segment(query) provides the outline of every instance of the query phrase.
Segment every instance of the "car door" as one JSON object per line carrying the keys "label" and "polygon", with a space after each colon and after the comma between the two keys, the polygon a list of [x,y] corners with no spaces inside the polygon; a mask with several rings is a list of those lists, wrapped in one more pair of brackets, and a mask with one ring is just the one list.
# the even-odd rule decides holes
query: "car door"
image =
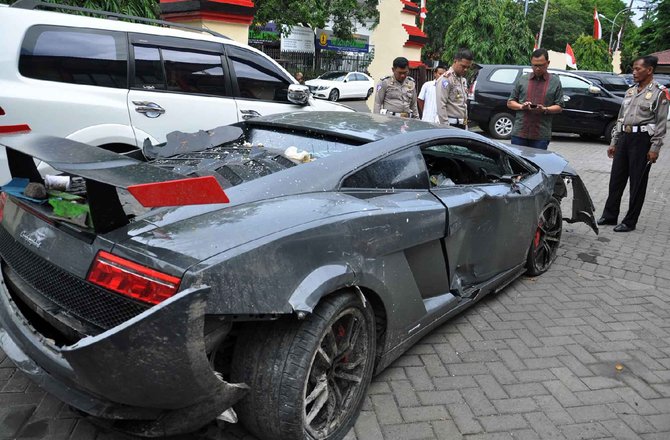
{"label": "car door", "polygon": [[223,46],[218,43],[167,37],[157,37],[138,34],[130,35],[131,41],[131,50],[134,61],[131,73],[131,89],[128,95],[128,107],[139,145],[148,137],[154,142],[165,142],[166,134],[175,130],[190,132],[238,122],[236,103],[232,95],[226,67],[223,62]]}
{"label": "car door", "polygon": [[353,97],[366,97],[368,89],[367,82],[366,78],[362,74],[358,73],[352,73],[355,79],[355,83],[356,87]]}
{"label": "car door", "polygon": [[558,74],[563,91],[564,107],[562,112],[554,116],[552,127],[553,131],[558,132],[563,131],[581,133],[592,133],[599,134],[603,132],[605,125],[610,121],[604,119],[600,100],[600,96],[589,91],[591,84],[583,79],[568,75]]}
{"label": "car door", "polygon": [[292,79],[266,56],[253,50],[229,44],[225,46],[237,108],[240,120],[271,114],[301,110],[306,107],[288,102],[288,86],[294,83]]}
{"label": "car door", "polygon": [[[521,181],[527,172],[509,154],[491,145],[478,141],[466,139],[442,139],[422,146],[422,152],[427,164],[431,185],[431,192],[443,202],[447,209],[447,219],[445,239],[452,288],[466,297],[473,287],[522,264],[529,248],[536,219],[535,197]],[[511,175],[516,175],[517,181],[512,182]]]}

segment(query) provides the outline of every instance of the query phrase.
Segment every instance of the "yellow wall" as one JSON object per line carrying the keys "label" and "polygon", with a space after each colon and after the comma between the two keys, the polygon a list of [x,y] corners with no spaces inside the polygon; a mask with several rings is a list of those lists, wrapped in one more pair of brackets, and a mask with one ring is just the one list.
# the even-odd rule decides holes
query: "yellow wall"
{"label": "yellow wall", "polygon": [[217,32],[226,36],[237,42],[248,44],[248,40],[249,26],[245,24],[231,23],[226,23],[218,21],[195,19],[197,20],[179,21],[181,23],[197,27],[202,27]]}
{"label": "yellow wall", "polygon": [[[403,4],[398,0],[380,0],[377,7],[380,14],[379,23],[373,32],[371,37],[375,45],[375,51],[373,60],[368,68],[369,73],[376,83],[382,78],[392,74],[392,64],[395,57],[403,56],[412,61],[417,61],[421,59],[421,49],[403,47],[409,36],[402,26],[403,23],[415,26],[415,16],[402,12]],[[375,92],[367,101],[368,108],[372,109],[376,92],[375,86]]]}

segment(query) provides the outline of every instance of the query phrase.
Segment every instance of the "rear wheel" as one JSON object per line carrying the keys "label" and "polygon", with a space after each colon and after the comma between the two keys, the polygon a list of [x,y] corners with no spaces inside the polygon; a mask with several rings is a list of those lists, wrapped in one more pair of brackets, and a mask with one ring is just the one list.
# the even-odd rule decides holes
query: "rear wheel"
{"label": "rear wheel", "polygon": [[367,92],[366,99],[368,99],[373,93],[373,88],[370,88]]}
{"label": "rear wheel", "polygon": [[526,266],[528,275],[533,276],[539,275],[547,271],[556,258],[561,239],[562,229],[562,216],[560,203],[552,196],[542,209],[540,214],[537,227],[528,253]]}
{"label": "rear wheel", "polygon": [[336,89],[334,89],[330,92],[328,100],[329,99],[331,101],[338,101],[340,94],[339,96],[339,91]]}
{"label": "rear wheel", "polygon": [[512,131],[514,124],[514,117],[510,113],[502,112],[496,114],[490,119],[488,128],[491,136],[496,139],[510,139]]}
{"label": "rear wheel", "polygon": [[616,130],[616,121],[611,121],[606,127],[604,133],[605,142],[609,145],[611,144],[611,141],[614,135],[614,131]]}
{"label": "rear wheel", "polygon": [[236,382],[244,382],[250,386],[249,393],[236,407],[240,420],[254,434],[262,439],[301,440],[305,439],[338,440],[343,438],[354,424],[372,376],[375,354],[375,327],[372,307],[352,292],[327,298],[304,321],[288,320],[250,325],[239,335],[232,366],[231,379]]}

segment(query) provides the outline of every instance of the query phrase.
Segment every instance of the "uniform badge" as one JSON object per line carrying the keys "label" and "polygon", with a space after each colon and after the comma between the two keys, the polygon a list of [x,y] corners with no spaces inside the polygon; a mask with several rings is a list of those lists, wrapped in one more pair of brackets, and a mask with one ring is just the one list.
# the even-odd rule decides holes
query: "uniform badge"
{"label": "uniform badge", "polygon": [[379,91],[382,87],[381,83],[380,85],[379,83],[376,88],[377,91]]}
{"label": "uniform badge", "polygon": [[653,94],[652,92],[647,92],[645,95],[645,99],[649,100],[650,99],[652,98]]}
{"label": "uniform badge", "polygon": [[444,89],[448,88],[448,82],[447,80],[443,80],[442,83],[442,88],[444,88]]}

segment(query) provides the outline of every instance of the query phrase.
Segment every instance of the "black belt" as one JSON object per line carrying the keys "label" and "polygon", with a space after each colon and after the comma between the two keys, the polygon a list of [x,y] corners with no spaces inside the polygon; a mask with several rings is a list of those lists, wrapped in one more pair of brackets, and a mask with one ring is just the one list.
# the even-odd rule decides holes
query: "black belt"
{"label": "black belt", "polygon": [[639,126],[631,125],[622,125],[622,130],[620,130],[624,133],[636,133],[640,132],[644,133],[648,132],[648,129],[646,125]]}

